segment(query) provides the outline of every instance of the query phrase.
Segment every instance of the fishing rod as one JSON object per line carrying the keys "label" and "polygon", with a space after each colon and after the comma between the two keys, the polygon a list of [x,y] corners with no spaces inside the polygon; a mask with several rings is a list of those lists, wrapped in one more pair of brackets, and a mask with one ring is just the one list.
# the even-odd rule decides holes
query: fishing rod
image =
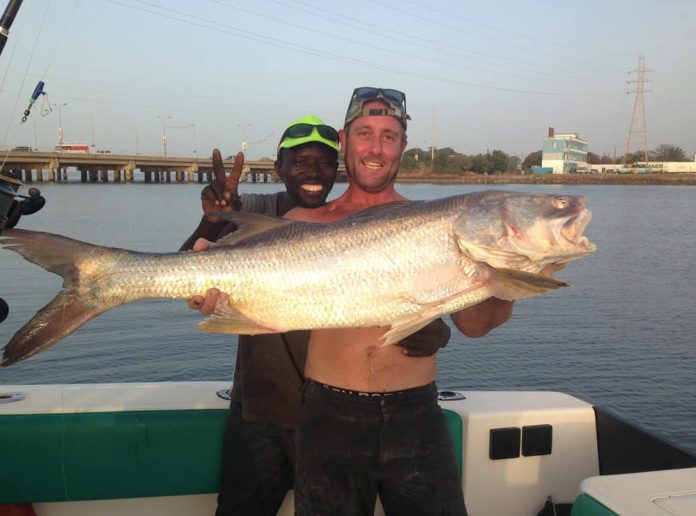
{"label": "fishing rod", "polygon": [[9,35],[9,30],[18,12],[23,0],[10,0],[0,20],[0,54],[1,54]]}

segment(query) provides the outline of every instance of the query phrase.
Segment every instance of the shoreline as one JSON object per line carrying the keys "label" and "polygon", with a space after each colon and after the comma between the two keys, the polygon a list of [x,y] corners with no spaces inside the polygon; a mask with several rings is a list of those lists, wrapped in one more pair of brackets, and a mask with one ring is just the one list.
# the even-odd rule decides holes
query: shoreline
{"label": "shoreline", "polygon": [[649,185],[696,186],[696,173],[642,174],[537,174],[513,175],[502,174],[490,175],[468,174],[457,175],[453,174],[434,174],[430,175],[401,173],[397,178],[397,182],[404,183],[462,184],[558,184],[581,185]]}

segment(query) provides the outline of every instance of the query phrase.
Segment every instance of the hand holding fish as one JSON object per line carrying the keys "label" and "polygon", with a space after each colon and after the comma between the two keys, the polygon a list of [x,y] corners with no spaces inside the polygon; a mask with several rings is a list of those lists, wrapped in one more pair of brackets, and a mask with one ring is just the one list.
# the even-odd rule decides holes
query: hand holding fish
{"label": "hand holding fish", "polygon": [[214,179],[201,193],[202,206],[204,214],[207,220],[212,223],[217,223],[223,220],[212,213],[219,212],[239,211],[241,208],[240,198],[238,192],[238,186],[244,164],[244,156],[242,152],[237,153],[232,170],[228,176],[225,171],[221,154],[219,149],[214,149],[212,156]]}
{"label": "hand holding fish", "polygon": [[[191,309],[200,311],[204,315],[208,315],[212,313],[218,301],[228,301],[229,297],[226,293],[222,293],[218,288],[212,288],[207,291],[205,296],[196,295],[188,299],[188,304]],[[196,252],[209,249],[215,246],[215,243],[200,237],[194,244],[192,249]]]}

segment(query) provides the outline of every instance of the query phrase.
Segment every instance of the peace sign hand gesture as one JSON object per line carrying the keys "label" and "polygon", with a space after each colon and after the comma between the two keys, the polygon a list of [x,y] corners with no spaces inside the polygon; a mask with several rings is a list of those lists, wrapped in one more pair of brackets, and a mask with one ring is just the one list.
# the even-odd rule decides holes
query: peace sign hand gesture
{"label": "peace sign hand gesture", "polygon": [[238,191],[238,185],[242,173],[244,162],[244,154],[241,152],[237,153],[232,170],[229,176],[226,175],[222,158],[219,149],[214,149],[212,156],[214,178],[212,182],[204,188],[201,194],[202,206],[205,218],[212,223],[217,223],[223,220],[219,217],[212,214],[216,212],[240,211],[241,207],[241,203]]}

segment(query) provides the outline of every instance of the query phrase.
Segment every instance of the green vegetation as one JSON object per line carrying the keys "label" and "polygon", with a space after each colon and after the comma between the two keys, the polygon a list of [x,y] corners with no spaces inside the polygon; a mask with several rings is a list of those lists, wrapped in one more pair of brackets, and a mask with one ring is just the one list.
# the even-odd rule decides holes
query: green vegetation
{"label": "green vegetation", "polygon": [[511,156],[500,150],[493,150],[484,154],[470,155],[460,154],[450,147],[435,150],[434,154],[430,148],[426,150],[418,148],[406,150],[402,159],[402,170],[406,172],[429,174],[469,174],[473,173],[482,174],[501,174],[519,172],[520,158],[516,156]]}

